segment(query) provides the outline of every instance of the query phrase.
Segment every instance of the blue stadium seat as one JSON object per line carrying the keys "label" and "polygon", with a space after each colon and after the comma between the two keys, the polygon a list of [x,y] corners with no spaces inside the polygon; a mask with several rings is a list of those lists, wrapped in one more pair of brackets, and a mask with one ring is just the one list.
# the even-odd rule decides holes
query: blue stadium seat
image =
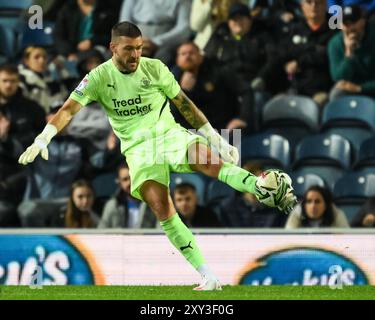
{"label": "blue stadium seat", "polygon": [[0,0],[0,10],[24,10],[29,8],[33,4],[33,0],[20,0],[12,1],[4,0]]}
{"label": "blue stadium seat", "polygon": [[328,134],[336,134],[341,136],[345,138],[349,141],[351,145],[352,154],[352,158],[355,162],[358,159],[359,149],[362,143],[373,135],[374,133],[370,130],[364,127],[334,127],[323,130],[323,133]]}
{"label": "blue stadium seat", "polygon": [[327,165],[344,169],[349,169],[351,165],[351,147],[348,140],[338,135],[318,134],[303,139],[298,145],[296,149],[294,166],[295,168],[302,165]]}
{"label": "blue stadium seat", "polygon": [[375,196],[375,174],[367,174],[363,172],[350,172],[337,181],[335,185],[333,193],[337,206],[342,209],[345,213],[349,221],[351,221],[363,203],[365,202],[366,198],[370,197]]}
{"label": "blue stadium seat", "polygon": [[7,28],[0,24],[0,40],[2,45],[0,47],[0,54],[7,58],[11,58],[15,53],[15,35],[12,29]]}
{"label": "blue stadium seat", "polygon": [[20,43],[19,48],[21,51],[28,46],[35,45],[47,48],[52,47],[54,43],[53,35],[54,23],[48,22],[44,22],[43,29],[31,29],[27,26],[25,26],[20,36]]}
{"label": "blue stadium seat", "polygon": [[369,97],[363,96],[346,96],[337,99],[327,104],[324,108],[322,119],[322,129],[330,127],[342,127],[359,126],[367,128],[371,130],[375,130],[375,101]]}
{"label": "blue stadium seat", "polygon": [[344,212],[349,223],[350,224],[353,219],[358,212],[361,207],[364,204],[365,200],[357,201],[353,203],[341,203],[337,202],[336,205],[336,206]]}
{"label": "blue stadium seat", "polygon": [[115,192],[118,186],[116,182],[117,174],[114,172],[109,172],[111,173],[107,173],[101,174],[94,178],[92,182],[93,187],[95,191],[95,194],[97,198],[110,198]]}
{"label": "blue stadium seat", "polygon": [[349,172],[336,182],[333,193],[336,200],[352,198],[350,199],[360,199],[364,200],[365,198],[375,196],[375,174],[365,174],[362,172]]}
{"label": "blue stadium seat", "polygon": [[290,146],[288,141],[284,138],[282,136],[264,133],[260,133],[262,134],[251,135],[243,138],[241,144],[241,154],[242,162],[245,162],[247,160],[259,160],[264,167],[268,167],[272,166],[284,169],[288,169],[290,162]]}
{"label": "blue stadium seat", "polygon": [[263,133],[280,135],[289,141],[291,152],[295,152],[294,151],[299,142],[306,137],[312,134],[310,129],[303,127],[284,126],[286,127],[279,126],[281,127],[267,128],[262,130]]}
{"label": "blue stadium seat", "polygon": [[339,179],[345,174],[346,170],[337,167],[322,165],[302,165],[292,171],[296,174],[302,176],[306,175],[311,174],[318,176],[324,181],[326,187],[333,191],[334,186],[337,180]]}
{"label": "blue stadium seat", "polygon": [[199,200],[199,204],[203,205],[204,204],[205,196],[205,191],[206,187],[204,178],[199,174],[195,173],[172,173],[170,179],[170,190],[171,188],[172,192],[176,185],[180,184],[181,183],[189,183],[195,186]]}
{"label": "blue stadium seat", "polygon": [[17,16],[10,16],[12,17],[6,16],[2,16],[0,13],[0,25],[4,27],[6,29],[11,30],[14,32],[18,32],[20,28],[20,26],[23,26],[23,21]]}
{"label": "blue stadium seat", "polygon": [[262,128],[286,126],[301,126],[309,129],[312,131],[317,131],[319,126],[319,109],[315,102],[311,98],[303,96],[287,95],[278,96],[267,102],[263,109],[262,120],[263,121]]}
{"label": "blue stadium seat", "polygon": [[361,168],[368,167],[375,167],[375,135],[372,136],[372,137],[366,140],[361,144],[359,149],[358,160],[354,166],[355,169],[357,170]]}
{"label": "blue stadium seat", "polygon": [[302,198],[304,194],[307,190],[309,187],[317,185],[320,186],[324,187],[325,183],[323,179],[319,176],[315,174],[309,173],[304,174],[300,174],[297,172],[291,172],[290,176],[292,180],[292,187],[293,185],[295,195],[299,198]]}

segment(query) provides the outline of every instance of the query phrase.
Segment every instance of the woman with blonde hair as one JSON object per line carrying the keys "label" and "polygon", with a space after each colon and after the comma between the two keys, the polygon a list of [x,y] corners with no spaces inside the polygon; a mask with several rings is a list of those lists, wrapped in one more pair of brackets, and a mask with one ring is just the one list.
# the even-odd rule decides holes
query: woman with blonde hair
{"label": "woman with blonde hair", "polygon": [[59,80],[53,78],[48,69],[48,57],[47,52],[43,47],[35,46],[29,46],[24,51],[22,64],[17,67],[20,74],[21,81],[20,85],[24,96],[36,102],[43,107],[46,112],[53,101],[60,100],[64,100],[68,94],[68,90],[62,81],[69,78],[69,74],[67,70],[60,68],[59,75]]}

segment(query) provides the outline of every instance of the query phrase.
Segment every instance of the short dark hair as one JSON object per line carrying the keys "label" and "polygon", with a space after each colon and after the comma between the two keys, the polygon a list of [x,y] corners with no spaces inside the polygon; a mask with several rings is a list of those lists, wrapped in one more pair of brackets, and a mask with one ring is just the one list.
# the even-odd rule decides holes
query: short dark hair
{"label": "short dark hair", "polygon": [[15,74],[19,75],[19,74],[18,70],[16,66],[11,64],[2,64],[4,65],[0,65],[0,72],[5,72],[9,74]]}
{"label": "short dark hair", "polygon": [[129,169],[129,167],[127,163],[125,162],[123,162],[117,166],[117,173],[121,172],[120,171],[120,170],[125,169]]}
{"label": "short dark hair", "polygon": [[196,192],[196,187],[192,184],[187,182],[183,182],[175,186],[174,190],[174,194],[184,194],[189,191]]}
{"label": "short dark hair", "polygon": [[132,38],[136,38],[142,36],[142,34],[139,28],[134,24],[130,22],[126,21],[122,22],[120,22],[113,26],[111,33],[111,39],[114,40],[114,38],[121,37],[119,36],[124,36]]}

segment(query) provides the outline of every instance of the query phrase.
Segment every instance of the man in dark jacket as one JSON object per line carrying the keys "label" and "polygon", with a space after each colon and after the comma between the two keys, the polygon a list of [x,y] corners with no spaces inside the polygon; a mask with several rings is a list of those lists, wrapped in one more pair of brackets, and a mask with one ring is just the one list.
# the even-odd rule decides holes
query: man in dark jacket
{"label": "man in dark jacket", "polygon": [[26,180],[26,176],[25,171],[20,164],[18,164],[18,158],[23,151],[23,148],[19,141],[9,134],[11,125],[8,115],[0,110],[0,227],[6,227],[10,226],[15,227],[19,226],[16,209],[18,204],[21,202]]}
{"label": "man in dark jacket", "polygon": [[250,84],[252,80],[258,77],[265,78],[264,72],[266,68],[268,48],[272,43],[271,39],[265,31],[264,27],[251,17],[249,8],[245,5],[236,3],[230,7],[228,21],[219,25],[211,37],[204,50],[207,57],[215,59],[219,62],[218,66],[226,68],[238,73]]}
{"label": "man in dark jacket", "polygon": [[45,125],[45,112],[38,104],[24,97],[23,96],[18,86],[20,80],[18,71],[16,67],[9,65],[0,66],[0,110],[9,116],[10,124],[10,134],[15,138],[20,141],[23,147],[27,147],[31,143],[32,143],[37,134],[42,130]]}
{"label": "man in dark jacket", "polygon": [[[202,110],[207,116],[211,120],[212,126],[218,130],[228,128],[226,129],[244,128],[248,126],[248,121],[252,120],[252,114],[253,96],[249,85],[240,78],[237,73],[227,69],[218,68],[217,62],[211,59],[203,57],[199,49],[195,43],[191,42],[187,42],[178,47],[177,51],[176,66],[172,71],[183,90],[188,93],[190,98],[195,101],[201,106]],[[191,128],[179,113],[175,112],[177,119],[186,127]]]}
{"label": "man in dark jacket", "polygon": [[335,84],[330,96],[331,100],[344,95],[361,94],[370,96],[375,98],[375,24],[368,22],[365,12],[358,6],[354,6],[343,7],[343,21],[342,32],[336,35],[330,42],[328,47],[331,74]]}
{"label": "man in dark jacket", "polygon": [[328,27],[329,16],[327,15],[326,0],[301,0],[301,9],[303,13],[303,18],[298,22],[294,24],[287,37],[280,42],[279,46],[281,51],[274,61],[283,66],[285,79],[294,93],[312,97],[318,104],[323,105],[328,98],[328,93],[332,85],[332,82],[329,71],[329,62],[327,52],[327,44],[336,31]]}
{"label": "man in dark jacket", "polygon": [[222,226],[220,222],[215,213],[208,208],[198,205],[198,199],[195,188],[192,184],[186,183],[182,183],[177,185],[173,191],[173,200],[177,210],[183,222],[189,227],[199,228],[216,227],[220,227]]}

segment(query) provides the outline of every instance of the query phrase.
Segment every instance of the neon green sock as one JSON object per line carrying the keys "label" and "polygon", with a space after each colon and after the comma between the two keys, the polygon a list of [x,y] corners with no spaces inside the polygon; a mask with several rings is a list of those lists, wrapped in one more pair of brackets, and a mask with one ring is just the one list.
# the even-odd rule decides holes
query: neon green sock
{"label": "neon green sock", "polygon": [[205,263],[204,259],[195,241],[195,239],[192,233],[181,220],[177,213],[171,217],[166,220],[160,222],[160,224],[167,236],[171,242],[183,255],[195,269],[196,269]]}
{"label": "neon green sock", "polygon": [[218,179],[223,182],[227,184],[236,190],[240,192],[246,192],[255,193],[255,184],[257,177],[251,173],[233,164],[229,163],[224,163],[219,173]]}

